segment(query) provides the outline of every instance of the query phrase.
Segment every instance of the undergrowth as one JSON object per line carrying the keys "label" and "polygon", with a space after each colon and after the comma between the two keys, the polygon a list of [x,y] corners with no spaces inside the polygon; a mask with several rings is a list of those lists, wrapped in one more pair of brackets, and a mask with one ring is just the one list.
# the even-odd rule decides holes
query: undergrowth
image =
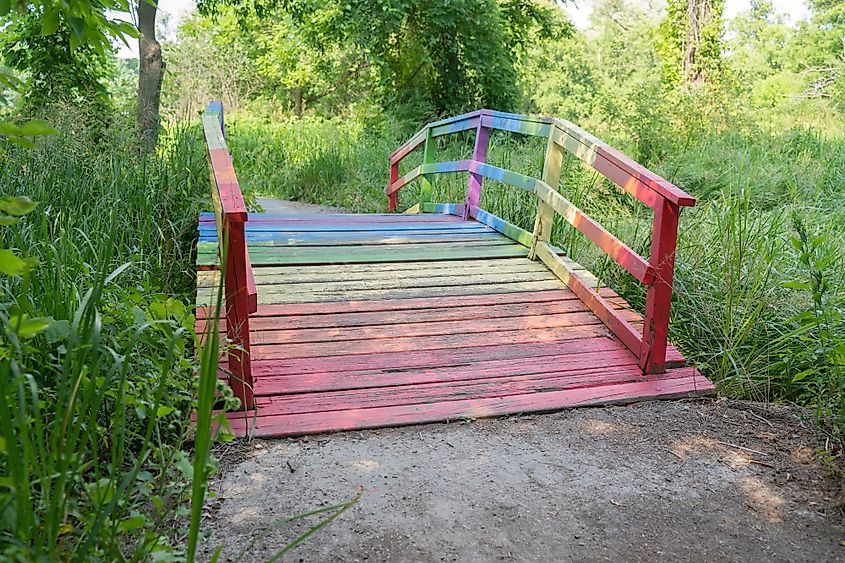
{"label": "undergrowth", "polygon": [[71,113],[74,119],[55,116],[50,122],[61,132],[32,148],[0,147],[0,172],[8,215],[0,228],[0,247],[6,268],[0,276],[0,496],[0,559],[28,561],[168,559],[182,554],[187,531],[179,519],[186,512],[193,469],[184,439],[199,380],[217,386],[216,369],[194,361],[193,258],[197,214],[209,188],[205,157],[196,128],[175,127],[163,138],[158,155],[142,155],[132,130],[115,129],[90,137],[80,125],[86,117]]}

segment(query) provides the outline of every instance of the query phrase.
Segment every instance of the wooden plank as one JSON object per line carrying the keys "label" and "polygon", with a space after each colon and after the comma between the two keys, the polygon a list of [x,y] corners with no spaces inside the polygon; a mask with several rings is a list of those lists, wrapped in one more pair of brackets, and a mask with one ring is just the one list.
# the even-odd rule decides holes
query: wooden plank
{"label": "wooden plank", "polygon": [[303,358],[260,360],[254,362],[254,375],[259,379],[275,376],[328,373],[348,373],[352,376],[361,376],[385,373],[409,373],[417,370],[474,365],[480,361],[515,360],[529,358],[542,358],[542,362],[549,364],[556,357],[585,353],[626,349],[617,340],[603,337],[523,343],[498,343],[454,349],[388,352],[377,352],[369,355],[347,354],[324,357],[319,356]]}
{"label": "wooden plank", "polygon": [[[335,315],[351,313],[398,311],[410,311],[430,309],[446,309],[454,307],[477,307],[520,304],[545,303],[571,299],[574,294],[561,283],[559,289],[521,292],[480,294],[459,296],[439,296],[428,298],[403,298],[368,301],[321,302],[279,305],[261,305],[253,317],[283,317],[309,315]],[[207,310],[198,310],[198,318],[207,318]],[[611,290],[603,289],[599,291],[603,295],[615,294]]]}
{"label": "wooden plank", "polygon": [[[510,257],[525,257],[528,251],[523,247],[515,244],[484,247],[452,245],[403,245],[399,247],[386,248],[365,246],[353,247],[330,247],[331,253],[325,247],[299,247],[283,253],[250,252],[253,266],[295,264],[339,264],[368,262],[414,261],[429,260],[436,261],[466,259],[465,260]],[[211,254],[199,254],[197,261],[198,267],[216,267],[217,257]]]}
{"label": "wooden plank", "polygon": [[[402,324],[487,319],[504,319],[520,317],[588,311],[586,307],[571,293],[566,299],[556,302],[510,304],[483,306],[471,306],[431,309],[373,312],[359,312],[329,315],[308,315],[280,317],[265,316],[251,318],[251,331],[288,330],[310,328],[343,328],[367,326],[383,326]],[[196,332],[203,332],[207,322],[201,319],[196,322]],[[623,307],[614,303],[617,308]]]}
{"label": "wooden plank", "polygon": [[469,398],[481,399],[531,393],[544,393],[598,386],[608,386],[656,379],[652,377],[644,378],[637,365],[605,365],[601,358],[593,358],[593,369],[554,371],[527,374],[424,383],[383,387],[378,386],[365,389],[317,391],[300,394],[287,394],[260,397],[257,402],[260,416],[268,416],[313,413],[321,413],[329,417],[333,412],[424,403],[441,403]]}
{"label": "wooden plank", "polygon": [[[511,283],[493,283],[446,287],[432,287],[362,290],[311,292],[294,293],[259,291],[258,296],[259,307],[263,305],[337,301],[362,301],[388,299],[431,298],[439,295],[448,296],[460,296],[483,295],[493,293],[515,293],[527,291],[540,291],[563,289],[564,284],[558,280]],[[196,305],[203,306],[212,303],[212,291],[208,289],[198,290]]]}
{"label": "wooden plank", "polygon": [[[341,278],[346,281],[416,277],[444,277],[501,274],[525,272],[532,273],[549,272],[545,265],[521,259],[503,259],[499,260],[456,262],[424,262],[346,265],[341,272],[336,266],[311,266],[305,267],[289,266],[255,268],[254,273],[257,284],[282,283],[288,284],[317,282],[325,283]],[[212,287],[218,283],[219,273],[215,270],[206,270],[197,272],[197,287]],[[394,265],[408,267],[386,268]]]}
{"label": "wooden plank", "polygon": [[461,204],[431,203],[427,203],[422,206],[422,211],[426,213],[439,214],[443,214],[459,216],[459,220],[463,220],[463,211],[465,206]]}
{"label": "wooden plank", "polygon": [[523,116],[505,117],[501,117],[493,115],[484,115],[482,118],[482,124],[486,127],[493,129],[518,133],[533,136],[545,137],[549,135],[551,125],[548,123],[541,123],[523,119]]}
{"label": "wooden plank", "polygon": [[676,398],[713,392],[712,384],[693,370],[684,369],[670,378],[615,385],[588,387],[579,389],[542,393],[533,393],[481,399],[466,399],[436,403],[342,411],[330,417],[322,413],[297,415],[259,416],[252,428],[252,419],[247,417],[230,420],[233,430],[242,434],[249,432],[257,436],[267,435],[280,436],[309,434],[331,431],[393,426],[469,418],[479,418],[520,413],[547,412],[580,405],[621,404],[656,398]]}
{"label": "wooden plank", "polygon": [[[536,260],[536,246],[539,241],[550,243],[554,217],[554,208],[545,201],[538,191],[538,197],[534,228],[530,245],[529,259]],[[547,188],[551,191],[556,192],[559,185],[563,155],[563,150],[554,142],[553,135],[548,135],[542,175],[542,184],[536,189],[543,189]]]}
{"label": "wooden plank", "polygon": [[651,260],[657,270],[654,284],[647,290],[644,328],[638,353],[641,366],[646,373],[661,373],[665,367],[665,355],[668,342],[668,333],[674,271],[674,264],[678,232],[679,206],[663,200],[662,205],[655,209],[651,249]]}
{"label": "wooden plank", "polygon": [[[470,163],[469,169],[473,174],[509,185],[533,193],[538,180],[525,175],[491,165],[481,162],[475,161]],[[477,207],[479,202],[475,202],[470,205]]]}
{"label": "wooden plank", "polygon": [[[388,213],[382,214],[357,214],[353,213],[333,214],[313,214],[293,215],[270,213],[250,213],[249,218],[249,223],[254,225],[259,224],[305,224],[313,226],[320,225],[351,224],[369,224],[436,223],[461,223],[460,218],[445,216],[407,216]],[[215,222],[213,212],[201,212],[199,220],[200,226],[209,226]]]}
{"label": "wooden plank", "polygon": [[[617,168],[648,187],[663,198],[679,206],[694,206],[695,198],[685,192],[617,150],[573,124],[565,120],[555,119],[554,124],[557,129],[581,143],[587,150],[598,158]],[[595,163],[586,162],[591,165]]]}
{"label": "wooden plank", "polygon": [[540,316],[521,316],[509,318],[444,320],[429,321],[428,323],[403,323],[385,326],[332,327],[328,328],[267,330],[253,333],[251,339],[255,345],[286,344],[299,344],[313,342],[332,342],[408,338],[427,336],[443,336],[455,334],[474,334],[515,330],[524,330],[580,326],[595,324],[595,315],[583,309],[574,311]]}
{"label": "wooden plank", "polygon": [[474,364],[452,365],[411,370],[386,370],[366,372],[330,372],[281,375],[272,374],[260,377],[256,385],[256,393],[260,396],[271,396],[357,389],[367,389],[437,383],[459,383],[477,380],[488,380],[518,376],[545,376],[549,374],[588,374],[595,380],[594,371],[629,366],[637,378],[641,375],[633,355],[625,348],[614,350],[602,350],[570,355],[551,357],[541,365],[536,358],[513,358],[491,361],[480,361]]}
{"label": "wooden plank", "polygon": [[[476,130],[475,141],[472,158],[472,166],[476,166],[485,161],[489,145],[490,129],[482,125],[483,118],[479,120]],[[472,171],[468,178],[464,208],[464,219],[467,219],[469,211],[472,207],[478,207],[479,205],[482,186],[482,176],[476,171]]]}
{"label": "wooden plank", "polygon": [[338,356],[352,353],[359,354],[371,354],[379,352],[405,352],[425,350],[438,350],[482,346],[507,343],[527,343],[581,339],[607,335],[607,328],[594,318],[589,325],[537,329],[476,333],[465,335],[458,334],[429,336],[411,338],[389,339],[382,341],[358,341],[353,348],[348,342],[329,342],[276,345],[253,345],[252,360],[287,359],[320,356]]}
{"label": "wooden plank", "polygon": [[432,137],[437,137],[455,133],[458,132],[476,129],[480,121],[478,115],[474,115],[467,118],[447,123],[435,124],[430,125],[429,128]]}
{"label": "wooden plank", "polygon": [[[273,246],[277,247],[296,246],[348,246],[381,244],[386,245],[413,244],[447,244],[451,242],[488,242],[492,240],[502,240],[497,232],[468,232],[460,233],[438,232],[428,233],[390,232],[380,235],[367,232],[354,233],[335,238],[330,236],[307,236],[303,237],[293,234],[278,236],[272,234],[247,234],[247,242],[250,247]],[[206,251],[217,244],[215,237],[199,237],[198,245]]]}
{"label": "wooden plank", "polygon": [[[435,287],[500,283],[515,283],[546,280],[547,281],[557,281],[556,277],[548,271],[523,272],[493,272],[468,276],[464,275],[450,276],[430,276],[426,275],[406,276],[372,277],[368,279],[347,279],[342,275],[340,280],[296,281],[285,279],[284,275],[276,277],[260,276],[256,282],[263,292],[282,292],[289,291],[293,293],[333,291]],[[197,286],[203,288],[214,287],[216,277],[204,277],[204,283]]]}
{"label": "wooden plank", "polygon": [[[394,224],[375,223],[371,224],[352,223],[346,224],[313,224],[291,223],[287,224],[247,223],[247,233],[314,233],[373,232],[403,232],[407,231],[418,232],[432,231],[437,232],[483,232],[490,230],[476,223],[458,220],[454,223],[436,222],[398,222]],[[215,234],[214,228],[210,225],[201,225],[198,230],[200,234],[208,236]],[[425,215],[425,217],[438,217],[435,215]]]}
{"label": "wooden plank", "polygon": [[304,374],[337,373],[347,373],[351,376],[362,376],[382,374],[410,373],[417,370],[476,365],[480,361],[514,360],[532,358],[543,366],[553,363],[560,357],[595,352],[629,351],[616,339],[602,336],[578,339],[521,343],[501,343],[444,350],[431,350],[388,352],[377,352],[369,355],[347,354],[324,357],[319,356],[303,358],[257,360],[253,362],[253,372],[257,380],[275,376],[292,376]]}

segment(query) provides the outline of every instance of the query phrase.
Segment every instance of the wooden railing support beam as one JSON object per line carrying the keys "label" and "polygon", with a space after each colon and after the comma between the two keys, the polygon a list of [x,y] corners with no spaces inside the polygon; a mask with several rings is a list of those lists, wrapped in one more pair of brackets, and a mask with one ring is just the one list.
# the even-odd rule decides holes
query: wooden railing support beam
{"label": "wooden railing support beam", "polygon": [[[389,175],[389,181],[388,188],[394,184],[399,178],[399,165],[398,161],[390,164]],[[397,208],[398,198],[398,191],[394,191],[388,195],[388,210],[391,212],[395,212]]]}
{"label": "wooden railing support beam", "polygon": [[229,384],[235,395],[241,400],[243,408],[254,409],[254,389],[250,363],[249,314],[251,309],[247,280],[248,276],[246,254],[245,223],[241,221],[231,221],[227,219],[224,225],[224,238],[227,242],[226,266],[224,279],[227,337],[236,347],[228,353],[229,377]]}
{"label": "wooden railing support beam", "polygon": [[[429,175],[425,174],[420,177],[420,196],[419,200],[421,211],[425,203],[432,202],[433,193],[433,187]],[[433,140],[431,127],[426,129],[426,137],[423,152],[423,164],[431,164],[435,163],[435,152],[436,142]]]}
{"label": "wooden railing support beam", "polygon": [[[538,197],[538,205],[534,228],[532,244],[528,256],[531,260],[538,260],[536,251],[538,242],[550,242],[555,212],[553,207]],[[554,140],[554,136],[550,133],[548,138],[544,161],[542,179],[552,190],[557,191],[560,179],[563,156],[563,150]]]}
{"label": "wooden railing support beam", "polygon": [[[468,180],[464,212],[464,219],[469,219],[469,212],[471,208],[479,206],[483,177],[475,172],[471,172]],[[486,162],[487,151],[488,151],[491,129],[483,125],[481,118],[476,129],[476,136],[472,160],[482,163]]]}
{"label": "wooden railing support beam", "polygon": [[657,374],[665,372],[665,362],[668,339],[668,331],[678,230],[679,206],[664,198],[659,206],[655,206],[651,248],[649,260],[655,275],[653,283],[649,286],[647,293],[641,349],[639,355],[639,365],[645,374]]}

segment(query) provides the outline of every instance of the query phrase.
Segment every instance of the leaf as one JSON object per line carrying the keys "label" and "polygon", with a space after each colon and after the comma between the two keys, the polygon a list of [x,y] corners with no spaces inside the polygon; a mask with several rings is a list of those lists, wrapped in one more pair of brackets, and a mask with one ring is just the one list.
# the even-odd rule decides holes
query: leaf
{"label": "leaf", "polygon": [[29,121],[20,127],[21,131],[20,136],[39,136],[52,135],[57,133],[57,130],[51,127],[47,121],[40,119],[34,119]]}
{"label": "leaf", "polygon": [[10,318],[10,323],[11,329],[15,331],[16,335],[21,339],[28,339],[33,338],[46,330],[50,325],[51,318],[47,317],[30,317],[26,314]]}
{"label": "leaf", "polygon": [[50,317],[50,324],[44,333],[48,343],[53,344],[57,342],[65,340],[70,334],[70,324],[68,320],[55,320]]}
{"label": "leaf", "polygon": [[6,226],[13,225],[21,221],[17,218],[12,217],[5,215],[0,215],[0,226]]}
{"label": "leaf", "polygon": [[793,376],[792,381],[794,383],[799,382],[803,380],[808,376],[815,373],[815,369],[811,368],[810,369],[804,370]]}
{"label": "leaf", "polygon": [[0,210],[10,215],[18,217],[23,216],[31,212],[38,204],[27,197],[23,196],[7,196],[0,198]]}
{"label": "leaf", "polygon": [[119,523],[119,528],[121,531],[126,532],[137,529],[141,528],[147,525],[147,520],[144,516],[140,515],[136,515]]}
{"label": "leaf", "polygon": [[52,35],[58,30],[59,24],[59,12],[53,6],[50,2],[45,10],[42,17],[41,35]]}
{"label": "leaf", "polygon": [[0,274],[3,274],[11,276],[16,275],[24,275],[27,271],[27,263],[8,249],[0,249]]}
{"label": "leaf", "polygon": [[792,289],[811,290],[811,285],[805,282],[796,281],[787,282],[783,283],[784,288]]}
{"label": "leaf", "polygon": [[163,405],[158,407],[156,414],[158,418],[162,418],[176,411],[175,407]]}

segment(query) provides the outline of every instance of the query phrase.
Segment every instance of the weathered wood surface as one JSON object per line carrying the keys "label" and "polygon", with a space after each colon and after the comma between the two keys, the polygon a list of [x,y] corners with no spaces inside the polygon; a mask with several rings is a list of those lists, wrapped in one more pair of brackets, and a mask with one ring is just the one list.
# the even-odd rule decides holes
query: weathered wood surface
{"label": "weathered wood surface", "polygon": [[[250,316],[251,365],[257,411],[230,414],[233,429],[240,434],[279,436],[553,410],[583,404],[617,403],[711,392],[712,385],[684,363],[683,357],[670,345],[666,358],[669,369],[661,375],[643,376],[637,358],[546,264],[526,259],[531,238],[471,205],[470,212],[484,223],[447,215],[251,216],[245,232],[258,292],[258,310]],[[198,271],[197,332],[204,330],[219,272]],[[597,287],[596,292],[615,314],[633,327],[642,327],[642,317],[612,290]],[[585,287],[596,288],[596,277],[543,244]],[[211,217],[202,217],[200,245],[217,242]],[[498,233],[499,229],[521,239],[520,245]],[[197,260],[204,266],[211,255],[201,251]]]}

